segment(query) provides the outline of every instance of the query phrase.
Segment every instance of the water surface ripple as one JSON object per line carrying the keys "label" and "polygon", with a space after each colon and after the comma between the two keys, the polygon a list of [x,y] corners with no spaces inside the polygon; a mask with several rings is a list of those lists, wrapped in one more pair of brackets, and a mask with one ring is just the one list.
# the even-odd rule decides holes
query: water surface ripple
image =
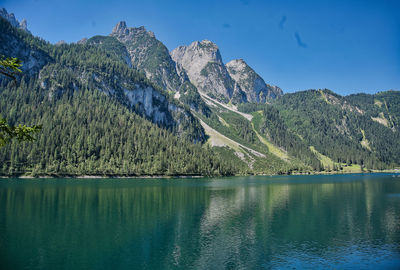
{"label": "water surface ripple", "polygon": [[0,269],[246,269],[400,269],[400,178],[387,174],[364,175],[247,177],[187,179],[0,179]]}

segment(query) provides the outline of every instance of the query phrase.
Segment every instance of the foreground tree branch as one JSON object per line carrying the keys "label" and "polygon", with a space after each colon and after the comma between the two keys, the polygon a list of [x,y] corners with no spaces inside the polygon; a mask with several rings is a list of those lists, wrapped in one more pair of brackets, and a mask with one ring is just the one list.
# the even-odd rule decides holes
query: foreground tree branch
{"label": "foreground tree branch", "polygon": [[[5,119],[0,116],[0,147],[3,147],[13,139],[15,138],[19,142],[28,141],[32,141],[36,139],[32,135],[39,131],[42,127],[39,125],[35,125],[31,127],[24,125],[10,126]],[[16,80],[17,82],[16,74],[23,72],[18,68],[22,66],[21,60],[17,58],[7,58],[4,56],[0,56],[0,74],[1,74],[9,78],[13,79],[16,84]]]}

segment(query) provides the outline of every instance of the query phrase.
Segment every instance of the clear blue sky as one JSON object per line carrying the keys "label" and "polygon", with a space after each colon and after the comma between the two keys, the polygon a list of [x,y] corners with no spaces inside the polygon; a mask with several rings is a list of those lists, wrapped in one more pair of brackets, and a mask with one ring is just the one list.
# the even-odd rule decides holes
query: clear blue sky
{"label": "clear blue sky", "polygon": [[287,0],[267,1],[245,0],[215,1],[206,0],[198,1],[184,0],[180,1],[168,0],[115,1],[92,0],[0,0],[0,6],[15,14],[18,20],[27,19],[29,28],[32,33],[54,43],[60,40],[75,42],[84,37],[90,37],[97,34],[108,35],[118,21],[125,20],[130,27],[144,26],[151,31],[171,50],[180,45],[186,45],[196,40],[209,39],[218,45],[225,63],[233,59],[242,58],[262,76],[267,83],[278,85],[286,92],[309,89],[328,88],[343,95],[360,92],[374,93],[378,91],[393,89],[400,90],[400,0],[361,0],[357,1],[345,0],[320,0],[316,1]]}

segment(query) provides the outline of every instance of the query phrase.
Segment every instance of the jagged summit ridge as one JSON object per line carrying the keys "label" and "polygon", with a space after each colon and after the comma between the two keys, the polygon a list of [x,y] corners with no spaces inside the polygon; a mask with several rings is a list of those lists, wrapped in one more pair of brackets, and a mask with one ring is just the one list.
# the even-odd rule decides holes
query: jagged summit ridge
{"label": "jagged summit ridge", "polygon": [[[119,41],[126,46],[131,59],[132,66],[145,74],[146,77],[167,91],[178,92],[183,83],[181,78],[177,73],[175,62],[172,60],[168,50],[164,44],[157,40],[153,32],[146,30],[144,26],[138,27],[127,27],[126,22],[122,21],[115,26],[110,35],[112,37],[114,37]],[[185,74],[182,75],[184,78]]]}
{"label": "jagged summit ridge", "polygon": [[152,38],[156,38],[153,32],[149,31],[148,32],[144,26],[136,27],[127,27],[127,25],[125,21],[119,21],[113,29],[110,35],[110,36],[114,36],[121,39],[126,38],[133,38],[137,35],[147,35]]}
{"label": "jagged summit ridge", "polygon": [[[168,91],[179,91],[184,83],[188,83],[195,86],[200,93],[208,95],[226,103],[231,102],[235,103],[248,102],[260,102],[264,103],[268,99],[274,98],[282,94],[282,90],[277,87],[267,85],[262,78],[241,59],[231,61],[230,65],[226,66],[223,62],[219,48],[215,43],[209,40],[195,41],[186,46],[180,46],[170,52],[160,41],[156,39],[153,32],[147,31],[144,26],[136,27],[128,27],[126,21],[120,21],[115,26],[110,34],[110,36],[115,38],[126,46],[133,67],[144,73],[146,77]],[[236,66],[241,67],[235,72],[234,70]]]}
{"label": "jagged summit ridge", "polygon": [[247,100],[250,102],[265,103],[268,99],[272,99],[282,95],[283,93],[279,87],[266,84],[264,80],[242,59],[236,59],[231,61],[226,64],[227,69],[231,77],[238,83],[241,88],[246,94]]}
{"label": "jagged summit ridge", "polygon": [[127,34],[128,32],[127,26],[125,21],[121,21],[116,24],[116,25],[113,29],[111,35],[122,34]]}
{"label": "jagged summit ridge", "polygon": [[[78,98],[75,108],[85,105],[81,122],[87,118],[85,110],[103,105],[108,96],[112,99],[112,106],[118,110],[111,119],[118,118],[117,133],[110,133],[117,142],[136,138],[135,133],[119,132],[124,123],[138,123],[123,121],[118,117],[120,113],[134,113],[146,118],[158,126],[169,129],[172,134],[189,136],[191,142],[205,142],[207,133],[210,146],[228,147],[232,150],[222,152],[227,161],[240,168],[239,157],[255,173],[286,172],[298,167],[299,171],[324,169],[319,160],[320,156],[326,156],[335,165],[356,163],[370,168],[383,166],[386,161],[389,167],[398,164],[400,151],[398,111],[396,107],[398,94],[368,95],[342,97],[326,90],[307,91],[294,94],[287,94],[266,106],[233,106],[222,104],[216,100],[235,103],[260,100],[267,95],[263,92],[269,85],[242,59],[233,60],[224,65],[217,45],[210,41],[205,40],[177,48],[175,56],[182,61],[187,58],[190,64],[203,61],[205,66],[198,72],[205,90],[200,92],[215,98],[211,99],[199,94],[197,87],[182,91],[189,77],[182,65],[174,62],[165,46],[142,27],[129,29],[126,23],[119,23],[111,36],[95,36],[86,41],[82,40],[86,45],[56,46],[50,44],[43,46],[41,41],[14,28],[4,19],[0,19],[4,31],[0,31],[0,49],[2,55],[19,57],[24,64],[23,76],[29,80],[20,84],[23,95],[15,99],[15,90],[0,91],[3,96],[10,95],[3,103],[14,102],[5,111],[29,100],[35,109],[46,106],[44,112],[50,111],[50,116],[42,119],[52,119],[52,106],[66,105],[53,110],[63,119],[71,97]],[[132,58],[136,61],[132,67],[146,74],[151,82],[122,63]],[[226,96],[217,96],[218,87],[231,90]],[[83,92],[90,93],[90,100],[80,102]],[[27,116],[40,116],[45,114],[23,110]],[[148,122],[144,134],[153,129]],[[191,104],[201,104],[205,106],[193,109]],[[252,118],[249,113],[259,112],[262,107],[261,113]],[[180,92],[162,91],[171,89],[175,91],[174,82]],[[103,126],[99,126],[100,135],[104,137]],[[100,111],[100,122],[107,115]],[[148,156],[146,149],[138,157]],[[256,153],[266,154],[265,161]],[[61,126],[55,120],[50,126]],[[36,122],[21,115],[21,119]],[[53,165],[54,158],[50,158],[48,164]],[[159,159],[148,162],[160,164]],[[132,144],[119,149],[132,148]],[[115,122],[108,122],[113,129]],[[116,105],[121,105],[124,110],[120,110]],[[131,154],[136,156],[136,147]],[[50,157],[60,156],[55,152]],[[122,133],[130,136],[120,137]],[[61,141],[67,141],[68,135]],[[200,122],[194,118],[199,116]],[[11,164],[8,159],[4,163]],[[11,171],[7,167],[4,172]]]}
{"label": "jagged summit ridge", "polygon": [[[282,94],[282,90],[276,87],[268,85],[250,68],[250,74],[247,79],[243,79],[244,73],[239,76],[231,71],[235,68],[231,64],[233,63],[238,66],[246,62],[242,60],[235,60],[228,65],[223,63],[219,47],[213,42],[209,40],[195,41],[187,46],[181,46],[177,48],[170,53],[166,47],[156,38],[153,32],[146,30],[145,26],[135,27],[128,27],[126,21],[119,21],[111,31],[110,36],[115,38],[126,46],[128,54],[126,58],[128,65],[137,69],[145,74],[147,78],[153,81],[167,91],[180,91],[184,84],[188,84],[194,90],[217,98],[226,103],[230,102],[237,103],[250,101],[251,102],[264,102],[268,98],[274,98]],[[0,15],[8,21],[15,27],[27,31],[27,23],[25,19],[20,22],[16,19],[14,13],[8,13],[5,8],[0,8]],[[78,42],[83,44],[87,41],[84,39]],[[64,44],[61,40],[57,45]]]}
{"label": "jagged summit ridge", "polygon": [[171,52],[171,56],[178,66],[185,70],[190,80],[198,89],[201,92],[217,98],[225,102],[229,102],[231,101],[235,103],[246,101],[246,97],[240,87],[230,76],[223,62],[218,46],[214,43],[208,40],[192,42],[189,46],[179,46]]}
{"label": "jagged summit ridge", "polygon": [[196,74],[200,72],[199,68],[203,68],[208,62],[215,62],[223,65],[222,58],[218,46],[214,43],[208,40],[200,41],[196,41],[192,42],[189,46],[180,46],[171,52],[171,56],[174,61],[181,64],[187,71],[189,76]]}
{"label": "jagged summit ridge", "polygon": [[0,17],[2,17],[8,21],[12,26],[23,30],[29,33],[31,32],[27,29],[27,21],[24,19],[20,22],[16,19],[14,13],[8,13],[6,9],[4,8],[0,8]]}

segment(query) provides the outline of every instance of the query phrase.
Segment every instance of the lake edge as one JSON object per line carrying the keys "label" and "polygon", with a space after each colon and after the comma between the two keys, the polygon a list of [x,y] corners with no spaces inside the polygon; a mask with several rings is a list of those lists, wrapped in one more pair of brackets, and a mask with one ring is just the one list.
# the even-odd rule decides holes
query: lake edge
{"label": "lake edge", "polygon": [[395,174],[399,175],[400,172],[397,168],[392,170],[383,170],[379,171],[377,170],[365,172],[309,172],[301,173],[279,174],[258,174],[218,175],[68,175],[70,174],[62,175],[63,174],[55,175],[40,175],[36,176],[26,175],[0,175],[0,179],[28,179],[26,180],[33,179],[110,179],[108,178],[115,179],[160,179],[164,178],[173,179],[177,178],[188,179],[202,178],[213,177],[223,178],[236,177],[259,176],[284,176],[319,175],[354,175],[377,174]]}

